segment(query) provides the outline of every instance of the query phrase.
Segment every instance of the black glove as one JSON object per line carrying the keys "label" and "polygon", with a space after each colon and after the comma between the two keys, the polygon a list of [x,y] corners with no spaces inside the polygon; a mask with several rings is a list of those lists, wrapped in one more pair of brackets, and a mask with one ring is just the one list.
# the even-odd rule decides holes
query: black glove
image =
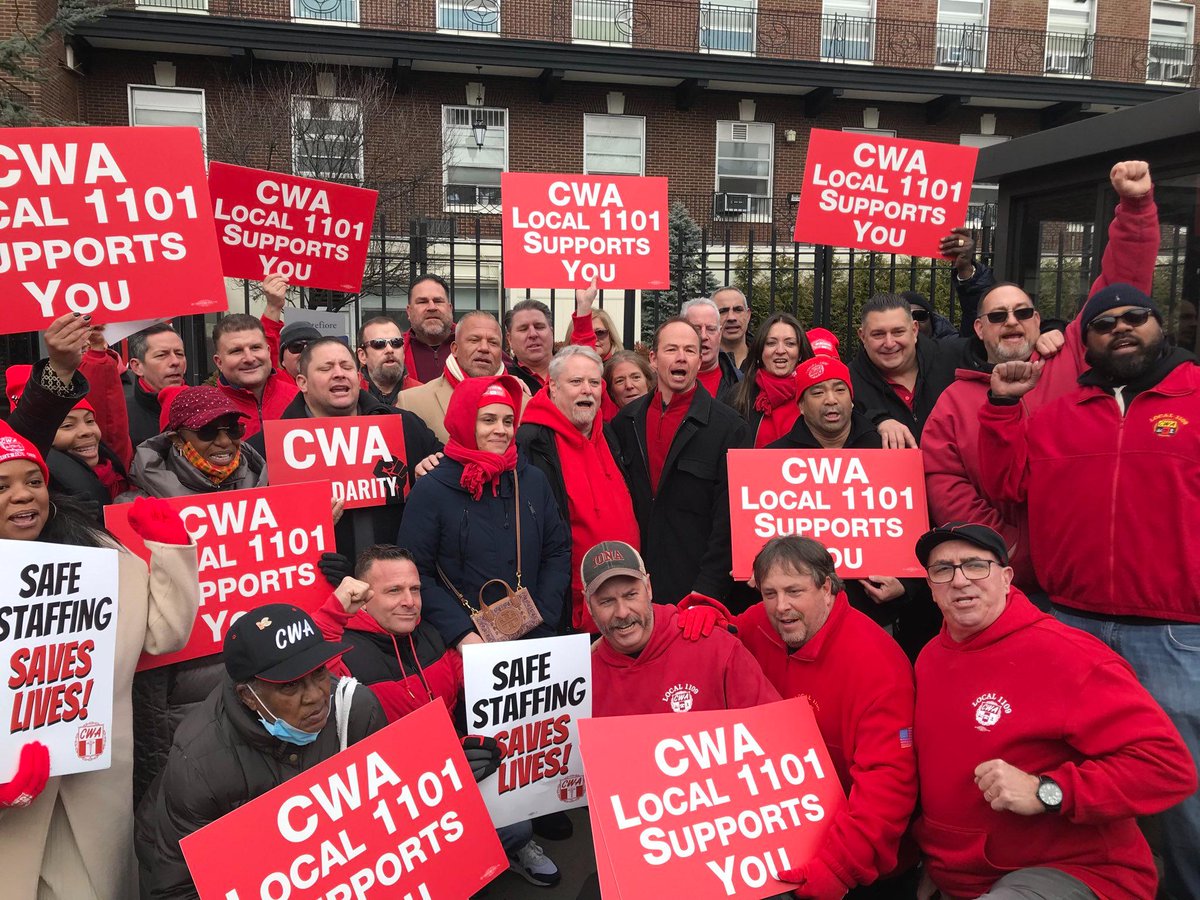
{"label": "black glove", "polygon": [[326,580],[335,588],[340,585],[343,579],[353,575],[353,569],[350,560],[344,555],[338,553],[326,552],[321,555],[317,565]]}
{"label": "black glove", "polygon": [[462,738],[462,745],[466,758],[476,782],[484,780],[498,769],[500,761],[500,753],[499,748],[494,738],[476,735],[469,735]]}

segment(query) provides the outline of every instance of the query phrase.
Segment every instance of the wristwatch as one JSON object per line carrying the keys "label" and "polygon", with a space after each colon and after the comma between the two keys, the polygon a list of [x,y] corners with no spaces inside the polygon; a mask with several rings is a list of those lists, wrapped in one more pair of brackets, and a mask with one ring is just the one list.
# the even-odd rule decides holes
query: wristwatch
{"label": "wristwatch", "polygon": [[1058,783],[1048,776],[1042,775],[1039,779],[1039,784],[1036,794],[1037,798],[1045,807],[1048,812],[1059,812],[1063,801],[1063,792]]}

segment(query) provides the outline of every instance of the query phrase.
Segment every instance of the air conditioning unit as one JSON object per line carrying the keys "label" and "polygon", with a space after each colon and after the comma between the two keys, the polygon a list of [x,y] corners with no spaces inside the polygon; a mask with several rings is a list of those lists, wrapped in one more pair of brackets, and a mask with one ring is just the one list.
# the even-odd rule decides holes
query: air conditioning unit
{"label": "air conditioning unit", "polygon": [[724,216],[728,215],[739,216],[750,211],[750,196],[742,193],[722,193],[715,196],[715,211],[717,216]]}
{"label": "air conditioning unit", "polygon": [[1182,62],[1164,62],[1160,62],[1160,74],[1158,80],[1169,82],[1186,82],[1190,80],[1191,68],[1189,64]]}
{"label": "air conditioning unit", "polygon": [[1056,53],[1047,55],[1045,72],[1064,74],[1079,74],[1085,71],[1086,63],[1085,57],[1077,55]]}
{"label": "air conditioning unit", "polygon": [[963,48],[960,46],[938,46],[936,54],[936,65],[953,66],[958,66],[963,64]]}

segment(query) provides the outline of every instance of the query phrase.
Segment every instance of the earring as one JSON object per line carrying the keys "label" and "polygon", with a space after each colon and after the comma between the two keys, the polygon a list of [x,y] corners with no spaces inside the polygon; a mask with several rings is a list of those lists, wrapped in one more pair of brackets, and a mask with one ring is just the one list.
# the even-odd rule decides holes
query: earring
{"label": "earring", "polygon": [[54,502],[52,500],[48,502],[51,509],[51,518],[55,518],[57,516],[58,512],[57,508]]}

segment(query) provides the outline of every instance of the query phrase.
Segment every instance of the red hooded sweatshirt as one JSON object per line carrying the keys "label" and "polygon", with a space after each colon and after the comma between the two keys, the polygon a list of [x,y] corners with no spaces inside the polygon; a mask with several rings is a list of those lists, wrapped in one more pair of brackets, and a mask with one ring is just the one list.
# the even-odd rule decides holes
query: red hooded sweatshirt
{"label": "red hooded sweatshirt", "polygon": [[[1196,771],[1187,748],[1167,716],[1137,680],[1130,666],[1100,641],[1037,610],[1019,590],[1011,588],[1005,610],[988,628],[959,643],[945,629],[922,650],[916,665],[917,696],[915,726],[921,810],[914,829],[930,875],[941,890],[955,897],[978,897],[1013,869],[1038,866],[1059,869],[1079,879],[1105,900],[1144,900],[1155,895],[1157,876],[1149,848],[1134,818],[1168,808],[1196,791]],[[977,765],[998,758],[1029,774],[1051,776],[1063,790],[1061,812],[1028,816],[993,810],[973,780]]]}
{"label": "red hooded sweatshirt", "polygon": [[597,642],[592,655],[593,713],[595,717],[747,708],[779,700],[780,696],[750,653],[734,636],[723,630],[717,630],[705,641],[685,641],[677,622],[678,612],[675,606],[655,604],[652,635],[646,646],[635,657],[613,650],[604,638]]}
{"label": "red hooded sweatshirt", "polygon": [[809,702],[848,800],[835,819],[815,862],[826,866],[847,888],[871,882],[896,870],[901,839],[907,829],[917,799],[916,762],[912,746],[914,691],[912,668],[896,642],[870,618],[851,607],[844,592],[838,595],[826,623],[808,643],[791,652],[769,622],[762,602],[736,617],[738,637],[761,666],[768,680],[785,699],[803,695]]}
{"label": "red hooded sweatshirt", "polygon": [[572,627],[597,633],[582,594],[581,564],[588,549],[603,541],[618,540],[640,549],[639,527],[625,480],[615,462],[599,421],[594,423],[590,437],[585,437],[554,404],[547,391],[540,391],[528,402],[522,415],[522,423],[542,425],[553,430],[567,496],[572,545]]}

